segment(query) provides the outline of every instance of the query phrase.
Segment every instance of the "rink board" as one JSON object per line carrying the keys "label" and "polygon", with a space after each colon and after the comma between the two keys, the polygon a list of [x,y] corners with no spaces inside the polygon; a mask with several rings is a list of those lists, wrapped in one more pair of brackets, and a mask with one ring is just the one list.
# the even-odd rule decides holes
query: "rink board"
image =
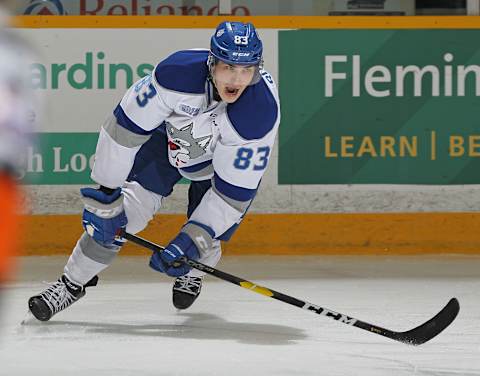
{"label": "rink board", "polygon": [[[231,240],[223,245],[224,255],[264,254],[279,255],[348,254],[363,254],[396,255],[441,253],[446,254],[480,254],[480,213],[391,213],[371,214],[249,214]],[[28,237],[24,243],[24,255],[40,255],[69,254],[82,232],[80,215],[40,215],[26,217],[25,225],[28,230]],[[173,238],[186,220],[185,215],[157,215],[141,235],[146,238],[164,245]],[[146,251],[128,243],[120,253],[127,255],[145,255]]]}
{"label": "rink board", "polygon": [[[477,253],[480,248],[479,226],[480,220],[476,214],[452,212],[476,210],[477,196],[475,189],[465,192],[462,186],[458,186],[459,193],[449,190],[434,192],[418,186],[412,188],[417,195],[400,190],[397,186],[385,186],[379,190],[358,188],[354,185],[339,189],[329,189],[321,185],[278,185],[278,150],[272,156],[272,163],[262,184],[263,190],[252,207],[252,211],[267,213],[284,211],[291,214],[249,214],[231,242],[225,245],[226,253],[239,254],[256,252],[274,254],[349,253],[401,254],[406,253]],[[227,17],[231,20],[253,21],[267,41],[266,59],[274,78],[278,77],[276,50],[278,45],[273,33],[285,29],[480,29],[480,17],[261,17]],[[115,37],[118,28],[132,28],[132,35],[137,32],[141,35],[151,29],[175,29],[167,32],[181,34],[185,44],[187,34],[191,36],[191,47],[200,45],[223,17],[111,17],[107,16],[75,17],[21,16],[14,19],[15,26],[25,29],[45,29],[33,30],[38,37],[49,34],[46,29],[84,29],[78,36],[86,39],[98,29],[110,29],[101,34],[107,39]],[[79,215],[35,215],[27,219],[29,239],[26,243],[26,254],[43,254],[68,253],[82,231]],[[40,208],[34,209],[32,213],[57,214],[73,213],[71,208],[79,206],[78,189],[61,186],[68,194],[60,204],[40,191],[37,196]],[[168,241],[185,221],[184,215],[170,214],[157,217],[144,235],[161,243]],[[96,101],[94,105],[81,107],[81,117],[94,113],[97,120],[103,119],[108,110],[115,104],[112,99],[102,96],[88,96]],[[66,56],[63,48],[57,48],[59,63],[88,63],[88,55],[72,49]],[[449,213],[369,214],[348,214],[345,212],[384,210],[392,212],[413,211],[445,211]],[[115,51],[92,50],[92,59],[103,62],[102,52],[113,60],[119,57]],[[81,131],[92,132],[97,131],[101,121],[83,121]],[[160,42],[151,56],[163,56],[167,49],[180,47]],[[135,60],[135,68],[139,68],[148,56],[130,51]],[[76,164],[69,164],[79,170],[89,162],[89,158],[76,157]],[[65,130],[50,123],[43,131],[60,132]],[[65,98],[74,105],[80,94],[71,89],[71,98]],[[72,115],[61,106],[56,106],[66,121]],[[335,214],[293,214],[317,211],[344,212]],[[58,170],[66,169],[63,154],[59,154]],[[60,41],[62,33],[52,32],[52,43]],[[127,246],[123,253],[141,253]],[[116,87],[112,89],[120,95],[125,88]],[[182,212],[175,208],[167,208],[169,213]]]}
{"label": "rink board", "polygon": [[480,17],[476,16],[392,16],[383,17],[379,16],[257,16],[253,17],[243,16],[170,16],[166,17],[150,16],[60,16],[16,16],[12,23],[15,27],[30,28],[169,28],[173,29],[182,28],[214,28],[223,20],[246,22],[253,22],[257,28],[288,29],[364,29],[368,28],[375,29],[441,29],[445,28],[476,29],[480,27]]}

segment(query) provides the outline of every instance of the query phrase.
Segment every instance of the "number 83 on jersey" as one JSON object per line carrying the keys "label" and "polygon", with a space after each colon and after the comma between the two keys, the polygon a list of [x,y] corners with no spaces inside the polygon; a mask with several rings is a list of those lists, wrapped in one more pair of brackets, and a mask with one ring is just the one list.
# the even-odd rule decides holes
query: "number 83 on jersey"
{"label": "number 83 on jersey", "polygon": [[255,149],[242,147],[237,150],[236,158],[233,164],[235,168],[242,170],[246,170],[250,168],[256,171],[263,170],[267,167],[268,159],[270,152],[270,147],[265,146]]}

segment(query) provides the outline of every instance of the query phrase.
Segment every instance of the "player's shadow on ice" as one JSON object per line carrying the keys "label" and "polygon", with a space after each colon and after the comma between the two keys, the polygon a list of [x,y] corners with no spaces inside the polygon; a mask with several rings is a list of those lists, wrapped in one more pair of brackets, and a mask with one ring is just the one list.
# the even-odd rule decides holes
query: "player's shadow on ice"
{"label": "player's shadow on ice", "polygon": [[148,324],[144,325],[75,321],[60,321],[54,320],[43,323],[38,322],[31,326],[41,331],[45,334],[57,334],[66,335],[70,333],[75,335],[79,329],[87,335],[91,333],[99,333],[137,336],[164,337],[192,339],[231,340],[246,344],[269,345],[282,345],[293,344],[297,341],[307,338],[302,329],[287,326],[267,324],[245,323],[227,321],[217,315],[202,313],[182,313],[179,315],[185,318],[184,322],[176,324]]}

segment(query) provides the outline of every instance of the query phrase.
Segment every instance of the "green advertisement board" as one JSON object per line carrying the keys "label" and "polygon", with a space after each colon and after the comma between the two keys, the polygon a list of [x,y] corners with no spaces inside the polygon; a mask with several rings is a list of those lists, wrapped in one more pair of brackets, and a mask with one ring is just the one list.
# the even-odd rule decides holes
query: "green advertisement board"
{"label": "green advertisement board", "polygon": [[98,133],[37,133],[35,139],[35,146],[29,148],[26,157],[25,170],[21,173],[22,182],[26,184],[37,184],[41,185],[46,184],[95,184],[90,178],[91,168],[93,165],[96,146],[98,137]]}
{"label": "green advertisement board", "polygon": [[[89,133],[59,133],[55,132],[49,133],[37,133],[34,137],[34,146],[28,148],[26,157],[25,170],[20,172],[19,178],[23,184],[32,185],[47,185],[96,184],[90,177],[91,171],[93,165],[98,137],[98,133],[93,132]],[[179,181],[179,184],[188,184],[190,180],[183,178]]]}
{"label": "green advertisement board", "polygon": [[279,32],[279,84],[282,109],[282,120],[279,137],[279,184],[480,184],[480,30],[295,30]]}

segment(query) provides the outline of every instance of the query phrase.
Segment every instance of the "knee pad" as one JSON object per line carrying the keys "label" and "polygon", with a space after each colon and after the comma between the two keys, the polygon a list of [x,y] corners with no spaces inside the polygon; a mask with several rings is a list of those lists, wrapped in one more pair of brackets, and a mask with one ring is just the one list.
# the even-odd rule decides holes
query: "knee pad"
{"label": "knee pad", "polygon": [[130,233],[135,234],[143,230],[161,206],[162,196],[159,195],[146,189],[136,182],[127,182],[122,189],[122,193],[124,196],[124,207],[128,222],[125,230]]}

